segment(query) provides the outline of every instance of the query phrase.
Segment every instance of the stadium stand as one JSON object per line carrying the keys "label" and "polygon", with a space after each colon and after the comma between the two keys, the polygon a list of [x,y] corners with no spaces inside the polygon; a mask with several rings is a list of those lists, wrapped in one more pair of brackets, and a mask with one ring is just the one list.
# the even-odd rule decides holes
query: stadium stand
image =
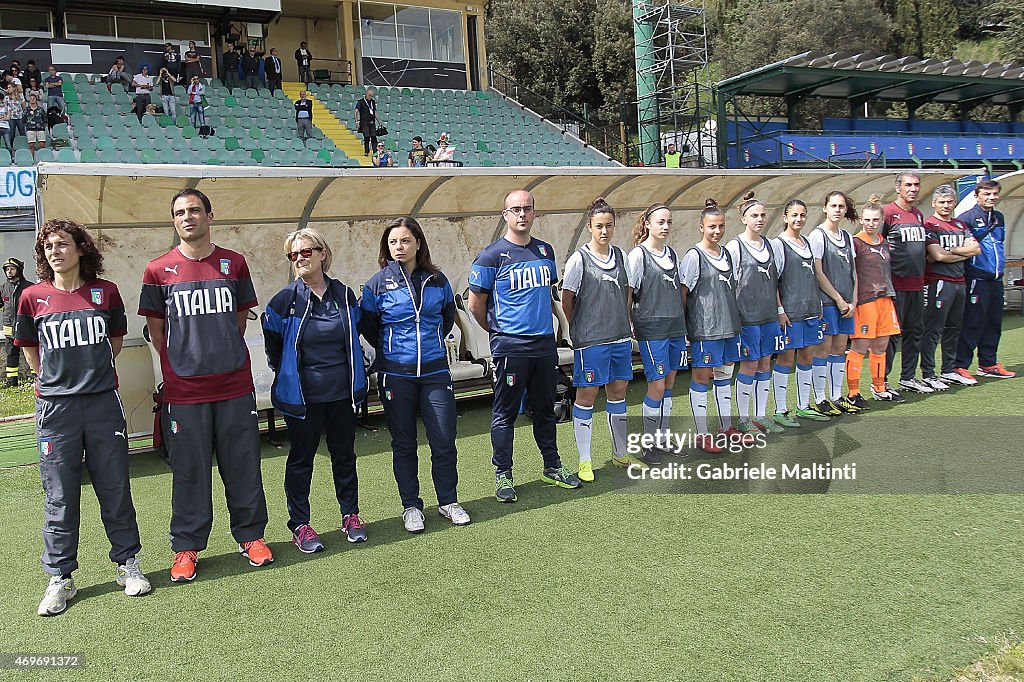
{"label": "stadium stand", "polygon": [[[293,102],[302,86],[298,83],[284,83],[284,91],[234,89],[233,95],[217,78],[207,81],[205,116],[216,134],[203,138],[189,120],[184,86],[175,86],[179,109],[175,118],[164,114],[144,115],[140,121],[133,112],[133,95],[117,83],[109,87],[97,76],[63,74],[68,123],[52,128],[53,147],[33,161],[24,137],[15,139],[14,165],[31,165],[37,160],[94,163],[199,163],[217,165],[306,166],[340,167],[372,165],[362,153],[362,142],[350,128],[355,103],[363,93],[362,87],[310,84],[309,91],[314,103],[314,137],[304,144],[296,137]],[[430,142],[443,130],[451,135],[457,149],[456,159],[468,166],[593,166],[617,164],[553,127],[514,108],[500,98],[485,92],[398,88],[378,88],[379,115],[390,131],[384,142],[403,166],[414,134]]]}

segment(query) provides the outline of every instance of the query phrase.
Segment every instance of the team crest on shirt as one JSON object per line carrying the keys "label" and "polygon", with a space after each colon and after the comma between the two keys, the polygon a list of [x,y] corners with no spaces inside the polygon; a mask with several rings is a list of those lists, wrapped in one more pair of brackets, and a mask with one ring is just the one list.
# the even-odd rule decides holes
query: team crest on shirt
{"label": "team crest on shirt", "polygon": [[657,373],[660,374],[665,374],[665,367],[663,363],[658,363],[656,366]]}
{"label": "team crest on shirt", "polygon": [[516,382],[516,375],[513,373],[507,373],[505,377],[506,383],[509,387],[513,387]]}
{"label": "team crest on shirt", "polygon": [[821,331],[824,332],[828,331],[829,327],[828,322],[823,320],[821,324]]}
{"label": "team crest on shirt", "polygon": [[862,325],[861,326],[861,334],[867,334],[869,330],[869,325],[865,324],[864,324]]}
{"label": "team crest on shirt", "polygon": [[590,370],[589,370],[585,372],[585,380],[589,383],[593,382],[595,377],[594,372]]}
{"label": "team crest on shirt", "polygon": [[943,301],[941,300],[936,300],[936,307],[937,309],[941,309],[943,304]]}
{"label": "team crest on shirt", "polygon": [[792,339],[790,335],[784,335],[783,340],[784,344],[788,346],[792,343]]}
{"label": "team crest on shirt", "polygon": [[222,274],[226,275],[230,275],[230,269],[231,263],[229,259],[220,259],[220,270]]}
{"label": "team crest on shirt", "polygon": [[103,305],[103,290],[94,288],[90,290],[91,292],[91,302],[96,305]]}
{"label": "team crest on shirt", "polygon": [[393,395],[391,390],[389,389],[385,391],[385,399],[389,401],[393,400]]}
{"label": "team crest on shirt", "polygon": [[977,304],[978,298],[979,297],[975,295],[970,297],[970,302],[972,305]]}
{"label": "team crest on shirt", "polygon": [[712,356],[710,353],[706,353],[702,355],[702,360],[704,365],[710,365],[712,361]]}
{"label": "team crest on shirt", "polygon": [[53,451],[53,447],[51,439],[45,438],[40,440],[39,445],[40,451],[41,456],[49,456]]}
{"label": "team crest on shirt", "polygon": [[548,254],[547,249],[545,245],[538,245],[538,249],[541,255],[546,257]]}
{"label": "team crest on shirt", "polygon": [[750,350],[749,348],[745,346],[741,346],[741,352],[742,356],[747,357],[751,356],[750,355]]}
{"label": "team crest on shirt", "polygon": [[176,434],[180,432],[180,426],[178,422],[174,420],[170,420],[170,429],[173,434]]}

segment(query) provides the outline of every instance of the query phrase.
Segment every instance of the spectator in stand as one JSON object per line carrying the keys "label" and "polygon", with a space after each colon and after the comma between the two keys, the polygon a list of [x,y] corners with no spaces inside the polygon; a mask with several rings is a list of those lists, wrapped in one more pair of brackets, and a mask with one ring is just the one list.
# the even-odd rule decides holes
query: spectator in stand
{"label": "spectator in stand", "polygon": [[449,146],[449,137],[448,133],[443,133],[439,136],[438,143],[438,147],[430,160],[434,162],[450,162],[454,161],[455,146]]}
{"label": "spectator in stand", "polygon": [[161,68],[158,78],[160,84],[161,92],[160,96],[163,112],[173,118],[177,116],[177,101],[174,92],[174,87],[178,81],[175,75],[166,66]]}
{"label": "spectator in stand", "polygon": [[118,56],[113,63],[107,77],[108,91],[111,85],[119,83],[127,90],[131,84],[131,79],[128,73],[126,65],[123,57]]}
{"label": "spectator in stand", "polygon": [[136,94],[134,102],[135,104],[135,112],[140,122],[143,116],[146,112],[146,107],[152,103],[153,78],[150,74],[148,65],[141,65],[141,72],[135,75],[133,79]]}
{"label": "spectator in stand", "polygon": [[185,76],[190,83],[193,77],[206,78],[208,74],[202,64],[200,56],[198,54],[194,41],[189,41],[189,49],[186,53],[184,62]]}
{"label": "spectator in stand", "polygon": [[308,138],[312,137],[313,133],[312,119],[313,117],[313,104],[311,100],[307,99],[307,92],[304,90],[299,92],[299,99],[294,105],[298,138],[305,143]]}
{"label": "spectator in stand", "polygon": [[54,106],[58,107],[62,114],[65,110],[65,103],[62,90],[63,80],[58,74],[55,66],[51,65],[48,68],[48,75],[44,82],[47,89],[47,109]]}
{"label": "spectator in stand", "polygon": [[7,85],[6,99],[9,128],[8,133],[11,146],[13,149],[14,140],[19,134],[24,135],[27,133],[23,119],[23,101],[20,94],[12,83]]}
{"label": "spectator in stand", "polygon": [[39,103],[39,98],[36,93],[30,93],[27,107],[24,112],[23,118],[26,131],[28,146],[35,159],[36,148],[42,149],[46,147],[47,139],[47,129],[46,111]]}
{"label": "spectator in stand", "polygon": [[423,139],[419,136],[415,136],[412,140],[413,146],[408,155],[408,167],[422,167],[426,166],[427,152],[423,144]]}
{"label": "spectator in stand", "polygon": [[282,64],[276,48],[271,48],[269,56],[265,57],[264,71],[268,89],[272,92],[282,89]]}
{"label": "spectator in stand", "polygon": [[385,144],[379,142],[376,147],[376,151],[372,159],[373,166],[378,167],[393,167],[396,165],[393,155],[386,150]]}
{"label": "spectator in stand", "polygon": [[44,77],[38,68],[34,60],[28,60],[26,68],[22,77],[23,83],[28,84],[31,79],[35,78],[37,83],[41,83]]}
{"label": "spectator in stand", "polygon": [[201,125],[205,125],[205,114],[202,100],[205,94],[205,86],[201,81],[199,75],[194,75],[191,80],[186,90],[188,97],[190,119],[194,128],[198,129]]}
{"label": "spectator in stand", "polygon": [[167,42],[164,46],[163,60],[161,66],[161,70],[165,69],[176,79],[180,76],[181,60],[181,56],[178,51],[171,42]]}
{"label": "spectator in stand", "polygon": [[7,71],[11,73],[18,78],[22,78],[24,74],[21,68],[19,59],[13,59]]}
{"label": "spectator in stand", "polygon": [[241,64],[243,83],[243,87],[257,89],[259,88],[259,75],[260,61],[253,46],[249,46],[247,52],[241,57]]}
{"label": "spectator in stand", "polygon": [[303,83],[308,85],[313,80],[312,75],[311,62],[313,58],[312,54],[309,50],[306,42],[304,40],[295,52],[295,59],[297,63],[299,78]]}
{"label": "spectator in stand", "polygon": [[370,157],[371,149],[375,148],[377,143],[376,130],[378,123],[377,112],[377,105],[374,99],[375,91],[374,87],[368,87],[365,91],[364,97],[359,100],[355,106],[354,119],[356,128],[363,137],[364,155]]}
{"label": "spectator in stand", "polygon": [[35,94],[39,102],[42,103],[46,101],[46,94],[40,84],[42,81],[34,76],[28,79],[26,88],[23,92],[24,99],[27,103],[31,95]]}
{"label": "spectator in stand", "polygon": [[7,92],[7,87],[13,85],[19,98],[21,98],[24,87],[24,82],[21,76],[19,67],[12,65],[5,76],[6,82],[4,86],[4,91]]}
{"label": "spectator in stand", "polygon": [[224,83],[229,92],[240,86],[241,82],[239,72],[240,56],[233,43],[229,43],[228,50],[222,55]]}
{"label": "spectator in stand", "polygon": [[8,149],[12,156],[14,155],[13,142],[13,137],[10,133],[9,113],[8,113],[6,97],[0,99],[0,140],[4,147]]}

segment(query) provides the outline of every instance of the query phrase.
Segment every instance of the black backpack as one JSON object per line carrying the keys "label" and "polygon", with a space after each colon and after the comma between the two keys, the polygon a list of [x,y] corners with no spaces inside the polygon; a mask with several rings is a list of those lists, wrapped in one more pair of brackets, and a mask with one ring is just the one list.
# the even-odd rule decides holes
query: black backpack
{"label": "black backpack", "polygon": [[[572,409],[576,394],[576,389],[573,385],[571,380],[565,373],[560,366],[557,371],[556,384],[556,398],[554,408],[554,412],[557,424],[571,421],[572,417]],[[529,402],[524,400],[524,414],[528,417],[532,419],[532,412],[529,407]]]}

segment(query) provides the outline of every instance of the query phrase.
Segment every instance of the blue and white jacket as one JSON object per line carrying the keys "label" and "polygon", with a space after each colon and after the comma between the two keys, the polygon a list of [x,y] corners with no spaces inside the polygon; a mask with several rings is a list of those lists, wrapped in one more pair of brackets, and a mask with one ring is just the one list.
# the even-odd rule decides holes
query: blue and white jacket
{"label": "blue and white jacket", "polygon": [[450,370],[444,340],[454,326],[455,312],[454,295],[449,282],[442,273],[432,274],[419,270],[408,276],[398,262],[393,261],[369,279],[363,288],[359,329],[363,336],[377,351],[377,369],[383,373],[409,377],[419,377]]}
{"label": "blue and white jacket", "polygon": [[[262,322],[268,365],[276,372],[270,395],[274,407],[286,415],[303,419],[306,412],[301,383],[302,335],[312,307],[309,288],[299,278],[273,296],[262,316]],[[360,311],[353,291],[337,280],[325,276],[329,290],[337,301],[343,301],[347,316],[342,318],[345,331],[337,340],[348,354],[350,392],[353,409],[366,399],[367,383],[357,328],[360,320]]]}
{"label": "blue and white jacket", "polygon": [[968,278],[993,280],[1002,278],[1006,261],[1004,249],[1005,231],[1005,221],[1002,213],[995,210],[987,211],[978,204],[957,217],[969,226],[973,235],[979,242],[981,253],[972,257],[965,263],[965,273]]}

